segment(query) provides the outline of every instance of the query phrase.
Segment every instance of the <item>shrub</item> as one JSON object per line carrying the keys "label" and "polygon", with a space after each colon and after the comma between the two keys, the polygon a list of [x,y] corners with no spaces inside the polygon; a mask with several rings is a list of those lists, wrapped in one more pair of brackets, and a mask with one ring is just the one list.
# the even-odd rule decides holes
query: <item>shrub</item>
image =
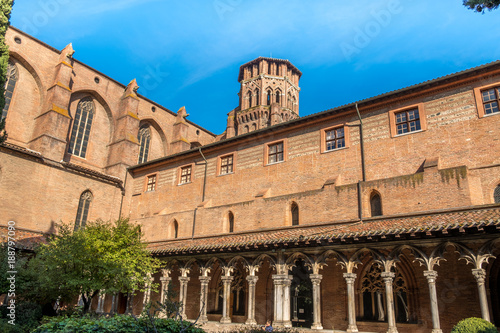
{"label": "shrub", "polygon": [[462,320],[455,325],[451,333],[499,333],[495,326],[491,323],[481,318],[472,317],[468,318]]}
{"label": "shrub", "polygon": [[176,332],[181,332],[183,328],[188,328],[183,332],[188,333],[204,333],[203,329],[193,326],[189,327],[190,323],[186,321],[182,322],[171,319],[166,319],[142,317],[137,318],[126,315],[118,315],[111,317],[94,317],[86,316],[78,318],[76,317],[65,318],[61,317],[49,318],[46,323],[38,327],[33,333],[85,333],[89,332],[98,333],[141,333],[154,332],[153,323],[157,333]]}

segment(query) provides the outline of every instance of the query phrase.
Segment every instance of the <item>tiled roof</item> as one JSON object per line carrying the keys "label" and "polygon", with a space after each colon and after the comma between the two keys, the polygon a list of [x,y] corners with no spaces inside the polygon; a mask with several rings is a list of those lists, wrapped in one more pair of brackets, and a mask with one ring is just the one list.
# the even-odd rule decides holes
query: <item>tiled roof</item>
{"label": "tiled roof", "polygon": [[[11,233],[10,237],[15,239],[15,243],[14,248],[22,250],[32,250],[42,243],[46,243],[46,234],[39,231],[35,231],[26,229],[18,228],[14,225],[14,233]],[[0,244],[6,243],[10,240],[8,226],[2,225],[0,227]]]}
{"label": "tiled roof", "polygon": [[359,243],[375,241],[389,241],[394,239],[440,237],[446,237],[447,234],[454,235],[481,231],[500,232],[500,205],[490,205],[484,207],[464,210],[442,211],[420,215],[385,217],[339,224],[329,224],[262,230],[252,232],[228,234],[171,241],[153,242],[147,246],[153,254],[160,255],[190,254],[201,253],[228,252],[246,250],[261,250],[266,248],[315,246],[321,244],[342,244]]}

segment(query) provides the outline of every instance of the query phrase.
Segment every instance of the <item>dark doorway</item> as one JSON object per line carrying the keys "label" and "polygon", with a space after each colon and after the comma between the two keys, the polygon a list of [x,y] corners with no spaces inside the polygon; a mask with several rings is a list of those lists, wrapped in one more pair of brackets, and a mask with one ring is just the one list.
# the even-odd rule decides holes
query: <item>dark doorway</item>
{"label": "dark doorway", "polygon": [[496,327],[500,327],[500,259],[496,259],[493,263],[491,270],[490,269],[489,283],[490,293],[491,291],[492,320]]}
{"label": "dark doorway", "polygon": [[296,262],[296,266],[292,268],[291,274],[294,276],[291,284],[291,318],[293,327],[303,327],[310,328],[312,324],[313,318],[312,289],[312,284],[309,277],[310,273],[302,260]]}

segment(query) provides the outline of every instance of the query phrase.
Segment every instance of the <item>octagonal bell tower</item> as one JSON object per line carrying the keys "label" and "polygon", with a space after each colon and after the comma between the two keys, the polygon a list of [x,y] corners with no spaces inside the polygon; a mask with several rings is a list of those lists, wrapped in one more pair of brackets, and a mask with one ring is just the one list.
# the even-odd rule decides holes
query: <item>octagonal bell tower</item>
{"label": "octagonal bell tower", "polygon": [[299,81],[302,74],[296,67],[287,60],[263,57],[260,57],[240,66],[239,76],[238,80],[241,85],[239,94],[239,106],[229,114],[227,133],[227,137],[243,134],[294,119],[299,117]]}

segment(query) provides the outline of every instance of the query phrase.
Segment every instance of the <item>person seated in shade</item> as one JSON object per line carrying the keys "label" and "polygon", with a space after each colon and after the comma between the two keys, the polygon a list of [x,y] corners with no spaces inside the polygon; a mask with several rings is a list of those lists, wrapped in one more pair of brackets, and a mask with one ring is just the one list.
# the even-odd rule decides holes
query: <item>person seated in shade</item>
{"label": "person seated in shade", "polygon": [[266,332],[271,332],[273,331],[273,327],[271,326],[271,322],[269,319],[266,323],[266,325],[262,327],[262,330]]}

